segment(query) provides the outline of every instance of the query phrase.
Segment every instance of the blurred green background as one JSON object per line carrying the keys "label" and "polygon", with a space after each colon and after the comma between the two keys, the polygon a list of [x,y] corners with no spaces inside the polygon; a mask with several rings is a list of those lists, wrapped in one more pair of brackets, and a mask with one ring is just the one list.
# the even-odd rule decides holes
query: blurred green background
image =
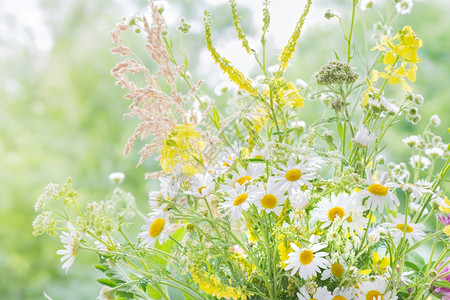
{"label": "blurred green background", "polygon": [[[151,159],[138,168],[134,168],[139,159],[136,150],[127,158],[122,157],[123,147],[137,124],[135,119],[121,119],[129,104],[123,98],[125,91],[115,86],[109,71],[120,59],[107,51],[112,46],[108,32],[123,15],[145,9],[147,1],[20,0],[6,0],[0,3],[0,158],[0,299],[44,299],[43,292],[47,292],[53,299],[95,299],[101,286],[94,280],[100,274],[90,267],[97,260],[93,256],[81,253],[67,275],[62,270],[56,250],[62,248],[59,239],[46,236],[33,238],[31,224],[35,216],[33,205],[48,182],[62,184],[69,175],[74,178],[74,187],[82,196],[81,201],[107,200],[113,188],[107,175],[118,170],[127,175],[122,187],[134,194],[139,207],[147,211],[147,192],[155,185],[143,179],[144,173],[157,168],[157,163]],[[450,109],[450,37],[448,33],[450,4],[445,1],[415,1],[412,14],[399,17],[393,25],[395,30],[406,24],[411,25],[425,44],[420,53],[423,59],[414,89],[424,95],[425,104],[420,110],[422,121],[415,127],[405,121],[396,125],[387,140],[394,145],[388,157],[397,162],[408,160],[408,152],[399,139],[423,129],[431,115],[438,113],[443,123],[435,131],[448,142],[447,128]],[[198,55],[208,55],[197,48],[204,46],[202,34],[202,11],[206,8],[212,10],[214,35],[218,48],[233,53],[233,46],[239,47],[230,28],[231,18],[226,1],[169,0],[168,23],[176,28],[180,15],[193,25],[191,34],[183,37],[194,80],[207,75],[211,80],[206,83],[205,90],[213,91],[213,85],[223,80],[218,69],[207,56],[200,62]],[[343,50],[343,39],[338,23],[324,19],[323,15],[327,8],[331,8],[345,18],[349,14],[350,1],[324,1],[316,0],[312,14],[306,21],[311,23],[302,35],[295,58],[287,75],[289,79],[303,78],[307,82],[321,65],[335,58],[331,46],[338,52]],[[273,18],[269,41],[273,63],[280,48],[278,32],[287,38],[296,19],[286,20],[286,24],[281,24],[283,13],[292,12],[291,4],[298,1],[272,1],[280,17]],[[253,18],[259,18],[260,11],[252,6],[255,1],[238,1],[243,27],[257,39],[259,24],[254,24]],[[304,114],[307,125],[321,109],[316,103],[307,102]],[[367,11],[362,14],[369,35],[377,14]],[[358,11],[355,37],[361,47],[361,13]],[[253,75],[253,70],[245,58],[237,63]],[[137,48],[142,49],[138,35],[130,38]]]}

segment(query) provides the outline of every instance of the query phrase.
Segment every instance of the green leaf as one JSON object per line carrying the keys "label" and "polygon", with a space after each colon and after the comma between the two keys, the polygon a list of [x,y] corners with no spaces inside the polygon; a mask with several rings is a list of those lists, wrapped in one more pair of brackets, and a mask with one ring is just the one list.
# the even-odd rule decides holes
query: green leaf
{"label": "green leaf", "polygon": [[117,282],[113,280],[105,278],[103,279],[97,279],[97,282],[102,283],[100,284],[105,285],[111,287],[115,287],[117,286]]}
{"label": "green leaf", "polygon": [[149,286],[147,286],[146,293],[153,299],[160,299],[161,297],[160,293],[155,289]]}
{"label": "green leaf", "polygon": [[247,159],[251,162],[265,162],[265,160],[264,159],[256,158],[249,158],[251,159]]}
{"label": "green leaf", "polygon": [[335,55],[336,60],[339,60],[340,62],[340,59],[338,54],[333,48],[333,51]]}
{"label": "green leaf", "polygon": [[215,125],[219,130],[220,126],[220,119],[219,114],[216,108],[213,108],[213,120]]}
{"label": "green leaf", "polygon": [[433,286],[434,285],[439,287],[450,288],[450,282],[449,282],[445,280],[440,280],[442,281],[437,281],[433,282]]}
{"label": "green leaf", "polygon": [[104,265],[98,264],[100,265],[94,265],[95,268],[103,272],[106,272],[109,268]]}

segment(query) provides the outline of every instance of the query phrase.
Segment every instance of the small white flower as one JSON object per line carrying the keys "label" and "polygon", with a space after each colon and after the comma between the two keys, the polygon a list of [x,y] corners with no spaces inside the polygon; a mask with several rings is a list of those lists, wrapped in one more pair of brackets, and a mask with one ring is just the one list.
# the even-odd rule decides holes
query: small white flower
{"label": "small white flower", "polygon": [[410,148],[412,148],[419,144],[420,143],[422,139],[418,136],[416,136],[412,135],[412,136],[407,137],[402,140],[405,145]]}
{"label": "small white flower", "polygon": [[290,275],[293,276],[298,272],[298,275],[303,279],[308,279],[313,277],[317,275],[322,269],[326,269],[329,265],[328,259],[323,258],[328,255],[326,252],[317,252],[328,245],[325,243],[321,243],[313,244],[312,246],[303,248],[300,249],[296,244],[292,243],[291,242],[291,246],[294,251],[288,254],[289,259],[283,262],[287,265],[285,268],[286,271],[292,270]]}
{"label": "small white flower", "polygon": [[368,129],[365,128],[363,124],[359,124],[358,130],[354,137],[352,141],[353,141],[355,145],[361,148],[366,148],[372,141],[376,139],[376,137],[374,133],[370,133]]}
{"label": "small white flower", "polygon": [[289,127],[303,130],[303,132],[306,128],[306,124],[304,120],[303,122],[302,120],[300,121],[291,121],[293,122],[289,123]]}
{"label": "small white flower", "polygon": [[385,279],[381,278],[377,278],[376,280],[372,281],[365,281],[358,285],[359,289],[359,294],[357,300],[379,300],[383,299],[390,300],[398,300],[397,296],[388,290],[388,285]]}
{"label": "small white flower", "polygon": [[383,227],[379,226],[377,227],[371,231],[370,232],[368,236],[368,240],[372,243],[377,243],[380,239],[382,234],[386,234],[388,232]]}
{"label": "small white flower", "polygon": [[445,152],[443,149],[437,147],[433,147],[425,150],[425,153],[430,157],[433,159],[435,159],[439,157],[443,157],[443,156]]}
{"label": "small white flower", "polygon": [[362,0],[360,3],[360,9],[363,11],[370,8],[375,4],[376,0]]}
{"label": "small white flower", "polygon": [[167,200],[172,200],[177,196],[179,188],[179,181],[178,183],[177,177],[173,176],[169,177],[161,177],[159,178],[160,182],[160,187],[161,193],[164,199]]}
{"label": "small white flower", "polygon": [[318,287],[314,293],[310,295],[307,290],[305,286],[301,288],[297,294],[298,299],[301,300],[319,299],[322,300],[332,300],[332,296],[330,292],[328,291],[326,287]]}
{"label": "small white flower", "polygon": [[306,88],[308,85],[305,81],[301,79],[297,79],[295,83],[296,86],[302,89]]}
{"label": "small white flower", "polygon": [[431,161],[427,158],[423,156],[419,155],[415,155],[410,157],[410,165],[414,168],[420,170],[424,170],[428,168],[431,164]]}
{"label": "small white flower", "polygon": [[438,115],[434,115],[430,117],[430,122],[434,127],[438,127],[441,123],[441,121]]}
{"label": "small white flower", "polygon": [[405,183],[400,186],[404,192],[409,192],[413,198],[417,198],[428,192],[429,192],[429,190],[423,187],[409,183]]}
{"label": "small white flower", "polygon": [[397,2],[395,7],[396,7],[397,12],[400,14],[407,14],[411,12],[413,4],[413,1],[411,0],[402,0],[398,2]]}
{"label": "small white flower", "polygon": [[58,255],[63,255],[61,258],[61,262],[63,262],[62,269],[67,273],[69,269],[73,263],[77,254],[78,254],[80,243],[80,237],[73,226],[69,221],[67,225],[69,233],[65,232],[64,231],[60,237],[62,243],[65,244],[65,249],[56,251]]}
{"label": "small white flower", "polygon": [[219,171],[219,169],[222,175],[225,171],[226,171],[233,165],[235,161],[239,156],[240,151],[240,147],[238,143],[234,142],[232,146],[226,148],[224,152],[220,154],[219,158],[218,165],[215,170]]}
{"label": "small white flower", "polygon": [[154,213],[148,218],[146,220],[146,224],[141,227],[142,232],[138,233],[138,238],[141,240],[140,245],[146,248],[153,248],[157,240],[159,244],[163,244],[169,237],[167,230],[170,225],[167,218],[167,212],[161,210]]}
{"label": "small white flower", "polygon": [[109,175],[108,177],[111,182],[111,183],[116,184],[121,184],[123,181],[125,177],[125,174],[122,172],[114,172],[110,174]]}
{"label": "small white flower", "polygon": [[365,205],[367,208],[375,210],[376,208],[381,214],[384,210],[384,206],[385,200],[388,205],[393,211],[397,205],[398,207],[400,203],[398,199],[389,189],[391,187],[396,187],[396,184],[392,183],[383,184],[382,182],[378,183],[374,183],[371,172],[367,168],[367,179],[370,185],[365,189],[357,193],[354,198],[361,201],[366,198],[367,198]]}
{"label": "small white flower", "polygon": [[119,242],[112,238],[110,239],[104,235],[102,235],[101,238],[102,241],[97,241],[99,240],[94,241],[95,246],[96,244],[97,249],[104,251],[111,251],[114,249],[120,249],[121,247]]}
{"label": "small white flower", "polygon": [[59,187],[57,184],[49,183],[44,189],[44,191],[40,196],[36,204],[35,205],[35,211],[39,211],[41,209],[45,206],[45,202],[48,201],[56,199],[59,191],[58,192]]}
{"label": "small white flower", "polygon": [[274,74],[278,72],[279,70],[279,65],[271,65],[273,66],[269,66],[267,69],[268,72]]}
{"label": "small white flower", "polygon": [[[399,213],[398,213],[396,218],[392,219],[393,223],[385,223],[384,226],[391,229],[389,230],[393,239],[394,243],[398,244],[405,234],[406,241],[407,240],[411,246],[414,241],[419,241],[423,239],[425,235],[424,231],[425,225],[418,223],[419,224],[414,223],[410,223],[410,217],[408,216],[405,225],[405,216]],[[406,225],[406,234],[404,231]]]}

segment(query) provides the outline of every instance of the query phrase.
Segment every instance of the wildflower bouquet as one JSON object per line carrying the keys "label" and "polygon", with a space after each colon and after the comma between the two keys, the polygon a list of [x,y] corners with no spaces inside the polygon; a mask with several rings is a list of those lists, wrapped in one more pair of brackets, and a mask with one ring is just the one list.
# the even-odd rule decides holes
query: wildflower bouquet
{"label": "wildflower bouquet", "polygon": [[[409,163],[388,162],[389,146],[382,141],[391,126],[406,116],[408,123],[417,124],[421,118],[418,111],[424,100],[421,95],[413,93],[422,42],[409,25],[394,31],[387,17],[374,26],[378,41],[372,45],[371,54],[374,62],[355,69],[358,46],[353,37],[355,14],[372,6],[372,1],[347,1],[352,13],[349,23],[331,11],[327,11],[325,18],[339,20],[344,33],[346,51],[317,70],[308,84],[300,79],[289,80],[285,75],[312,3],[307,0],[293,31],[275,66],[267,66],[266,39],[270,23],[269,0],[263,0],[260,46],[252,45],[241,27],[237,4],[230,0],[232,20],[242,46],[260,68],[260,75],[252,79],[239,70],[213,46],[211,14],[204,13],[205,44],[214,60],[235,86],[225,91],[228,109],[220,112],[212,99],[201,92],[202,81],[192,83],[186,56],[182,55],[183,65],[164,20],[164,6],[150,0],[149,13],[126,18],[110,32],[116,46],[110,51],[128,58],[111,69],[117,85],[130,90],[125,98],[131,101],[129,116],[137,116],[141,121],[124,149],[127,156],[138,136],[149,141],[140,151],[140,163],[156,154],[162,171],[147,174],[147,178],[160,181],[160,189],[149,192],[149,208],[143,213],[136,207],[134,196],[117,187],[109,200],[88,203],[82,210],[70,179],[61,187],[49,184],[35,207],[42,212],[33,223],[35,236],[46,233],[60,237],[65,249],[57,251],[67,273],[80,251],[92,251],[99,256],[99,264],[94,266],[105,275],[97,281],[103,285],[98,299],[365,299],[450,299],[449,243],[450,227],[450,201],[440,187],[450,167],[448,145],[431,130],[442,122],[437,115],[431,117],[421,134],[404,138],[403,143],[412,151]],[[149,52],[157,69],[151,71],[122,40],[121,33],[132,28],[146,39],[145,49]],[[322,101],[324,113],[308,126],[300,118],[307,110],[307,101]],[[389,15],[408,13],[413,1],[385,0]],[[183,18],[178,29],[182,33],[188,33],[190,26]],[[113,173],[109,178],[118,184],[123,180],[123,173]],[[133,234],[132,225],[141,226],[141,232]],[[131,79],[140,75],[144,79],[135,84]]]}

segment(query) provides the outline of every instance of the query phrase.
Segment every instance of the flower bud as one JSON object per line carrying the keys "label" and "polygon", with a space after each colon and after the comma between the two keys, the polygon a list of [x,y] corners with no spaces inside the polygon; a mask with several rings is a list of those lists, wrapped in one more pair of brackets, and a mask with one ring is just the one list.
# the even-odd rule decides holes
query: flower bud
{"label": "flower bud", "polygon": [[424,99],[422,95],[418,94],[416,96],[415,94],[414,101],[418,106],[420,106],[424,103]]}
{"label": "flower bud", "polygon": [[411,107],[408,112],[408,115],[411,116],[416,116],[418,113],[418,108],[414,107]]}
{"label": "flower bud", "polygon": [[434,115],[430,117],[430,122],[434,127],[438,127],[441,123],[441,121],[438,115]]}

